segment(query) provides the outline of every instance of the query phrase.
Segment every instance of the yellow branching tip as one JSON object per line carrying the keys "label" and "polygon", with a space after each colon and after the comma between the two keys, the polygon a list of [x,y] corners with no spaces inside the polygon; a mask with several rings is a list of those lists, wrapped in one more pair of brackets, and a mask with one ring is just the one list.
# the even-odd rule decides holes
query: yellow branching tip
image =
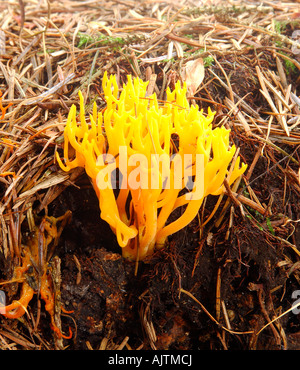
{"label": "yellow branching tip", "polygon": [[[210,194],[219,195],[225,191],[223,183],[225,178],[230,185],[243,174],[247,166],[240,163],[240,157],[235,158],[236,147],[229,143],[229,131],[223,127],[212,128],[214,114],[209,108],[207,116],[196,106],[190,106],[186,97],[186,87],[177,82],[174,91],[167,90],[167,100],[160,105],[155,94],[147,97],[147,82],[129,76],[126,84],[119,90],[115,76],[105,73],[103,79],[103,90],[107,105],[104,111],[98,113],[95,104],[91,116],[86,118],[82,93],[79,91],[80,111],[78,118],[75,105],[71,107],[64,132],[64,164],[57,155],[58,163],[65,172],[79,166],[84,167],[92,182],[99,200],[101,218],[109,223],[116,236],[124,256],[133,260],[142,260],[153,253],[154,249],[163,247],[168,236],[182,229],[196,217],[204,198]],[[173,222],[168,223],[171,213],[180,206],[186,206],[181,216]],[[75,158],[69,159],[69,144],[75,151]]]}
{"label": "yellow branching tip", "polygon": [[12,104],[13,103],[9,103],[6,107],[3,107],[2,102],[2,93],[0,90],[0,109],[1,113],[0,120],[3,120],[5,116],[7,110]]}

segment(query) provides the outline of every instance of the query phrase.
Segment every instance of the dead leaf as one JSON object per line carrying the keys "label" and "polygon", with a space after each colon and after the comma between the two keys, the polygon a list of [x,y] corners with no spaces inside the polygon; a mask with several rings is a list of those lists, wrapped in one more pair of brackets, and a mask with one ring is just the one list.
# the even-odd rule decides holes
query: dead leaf
{"label": "dead leaf", "polygon": [[204,78],[204,65],[203,60],[202,58],[198,58],[198,59],[190,61],[188,61],[185,65],[183,70],[182,77],[183,81],[186,82],[188,93],[192,96],[194,96],[196,91],[202,82]]}

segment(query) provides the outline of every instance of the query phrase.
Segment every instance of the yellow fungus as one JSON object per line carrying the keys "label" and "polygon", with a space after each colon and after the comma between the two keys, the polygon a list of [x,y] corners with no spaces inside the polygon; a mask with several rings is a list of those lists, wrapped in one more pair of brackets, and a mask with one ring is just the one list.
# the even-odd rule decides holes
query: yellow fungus
{"label": "yellow fungus", "polygon": [[[116,235],[124,257],[134,260],[142,260],[153,253],[154,249],[163,247],[168,236],[178,231],[190,223],[196,216],[204,198],[210,194],[218,195],[225,191],[223,184],[225,177],[230,186],[246,170],[246,164],[240,165],[240,157],[232,164],[236,149],[234,145],[230,146],[229,139],[230,131],[222,127],[212,128],[214,114],[209,108],[207,116],[196,106],[190,106],[186,97],[186,86],[181,87],[178,81],[173,92],[167,89],[167,100],[160,105],[155,94],[146,97],[147,82],[129,76],[121,91],[118,87],[115,76],[108,77],[106,72],[103,79],[103,89],[107,106],[103,111],[98,113],[95,104],[92,113],[87,119],[85,114],[83,95],[79,92],[80,104],[80,112],[77,118],[75,105],[71,107],[64,132],[64,163],[56,152],[57,161],[63,170],[68,171],[78,166],[84,167],[92,182],[99,200],[101,218],[109,224]],[[174,221],[169,221],[171,214],[176,208],[186,206],[179,218]],[[75,149],[75,158],[69,159],[69,145]]]}

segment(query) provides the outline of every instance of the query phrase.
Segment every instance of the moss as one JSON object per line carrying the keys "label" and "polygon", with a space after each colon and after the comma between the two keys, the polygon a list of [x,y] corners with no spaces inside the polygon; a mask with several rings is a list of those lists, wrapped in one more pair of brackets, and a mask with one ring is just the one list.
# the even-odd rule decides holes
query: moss
{"label": "moss", "polygon": [[93,44],[95,44],[95,46],[109,46],[113,48],[113,49],[117,49],[135,42],[144,40],[143,36],[136,35],[132,35],[124,37],[116,36],[111,36],[101,33],[96,34],[98,35],[92,36],[85,33],[78,32],[78,42],[77,47],[79,48]]}

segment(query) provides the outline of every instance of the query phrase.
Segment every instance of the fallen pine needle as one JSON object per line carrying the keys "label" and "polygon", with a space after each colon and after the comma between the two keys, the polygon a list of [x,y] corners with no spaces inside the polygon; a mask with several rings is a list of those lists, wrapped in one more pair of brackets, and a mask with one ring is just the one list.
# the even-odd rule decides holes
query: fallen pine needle
{"label": "fallen pine needle", "polygon": [[300,302],[294,305],[291,305],[293,306],[281,314],[280,315],[269,322],[259,330],[256,334],[257,336],[266,328],[271,324],[281,318],[288,313],[298,307],[300,307]]}
{"label": "fallen pine needle", "polygon": [[243,332],[235,331],[229,329],[220,324],[210,313],[203,305],[203,304],[194,297],[194,295],[187,291],[181,288],[180,287],[180,292],[181,292],[187,295],[191,298],[197,303],[198,303],[202,310],[208,315],[210,319],[214,322],[220,327],[226,331],[232,334],[239,334],[237,335],[246,334],[253,334],[254,331],[247,331]]}

